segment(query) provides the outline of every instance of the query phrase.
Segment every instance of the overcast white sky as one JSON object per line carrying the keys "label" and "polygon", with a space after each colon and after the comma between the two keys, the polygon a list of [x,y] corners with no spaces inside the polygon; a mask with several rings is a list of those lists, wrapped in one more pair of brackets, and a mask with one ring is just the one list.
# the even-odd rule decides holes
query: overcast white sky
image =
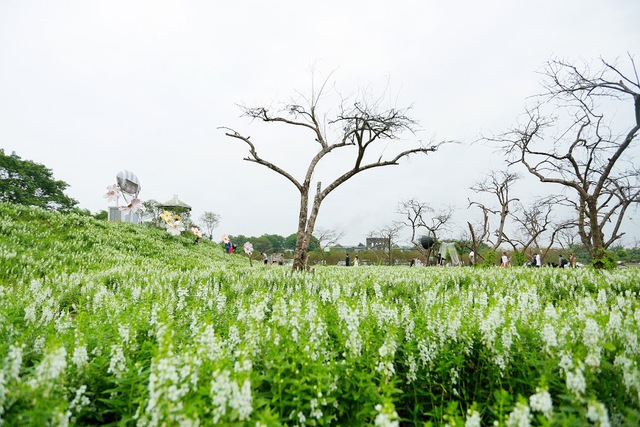
{"label": "overcast white sky", "polygon": [[[314,143],[282,127],[272,129],[240,117],[237,104],[262,105],[289,101],[296,92],[308,93],[311,67],[325,75],[331,72],[338,91],[348,94],[364,88],[398,107],[413,105],[411,113],[423,130],[415,138],[429,140],[453,139],[463,141],[430,156],[414,157],[403,165],[365,172],[332,193],[321,208],[318,226],[346,230],[345,245],[363,242],[368,233],[397,219],[396,206],[402,199],[417,198],[434,206],[456,205],[454,238],[468,219],[477,213],[466,210],[469,187],[503,163],[499,155],[481,144],[468,145],[483,133],[500,133],[512,127],[530,95],[540,92],[538,70],[551,58],[612,60],[640,52],[640,0],[438,1],[254,1],[56,1],[0,0],[0,147],[51,168],[55,177],[69,183],[68,193],[93,213],[106,208],[105,187],[115,182],[116,172],[128,168],[140,178],[142,199],[169,200],[174,194],[193,207],[194,220],[207,210],[223,215],[217,233],[256,235],[265,233],[292,234],[297,227],[298,195],[292,184],[264,167],[241,160],[247,153],[242,142],[225,137],[219,126],[228,126],[250,136],[263,156],[287,168],[300,172]],[[533,187],[523,185],[515,191],[531,193]],[[630,230],[639,228],[640,221],[630,220]]]}

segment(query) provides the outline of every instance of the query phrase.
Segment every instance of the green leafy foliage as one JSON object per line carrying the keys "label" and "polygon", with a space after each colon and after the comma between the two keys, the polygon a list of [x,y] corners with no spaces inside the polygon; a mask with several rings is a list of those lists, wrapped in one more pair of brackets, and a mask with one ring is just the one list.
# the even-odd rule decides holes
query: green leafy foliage
{"label": "green leafy foliage", "polygon": [[[252,236],[246,236],[242,235],[230,236],[231,240],[240,246],[246,242],[250,242],[256,251],[262,253],[279,253],[287,251],[292,252],[295,250],[297,235],[294,233],[285,238],[283,236],[275,234],[264,234],[258,237]],[[318,248],[318,240],[313,236],[309,246],[309,250],[312,251]]]}
{"label": "green leafy foliage", "polygon": [[526,264],[528,260],[527,260],[526,256],[523,252],[519,251],[514,251],[511,256],[511,265],[514,266],[522,266]]}
{"label": "green leafy foliage", "polygon": [[592,266],[598,269],[602,269],[611,270],[615,268],[617,264],[616,259],[613,252],[608,251],[601,249],[596,252],[593,257],[591,261]]}
{"label": "green leafy foliage", "polygon": [[53,178],[52,171],[43,165],[27,160],[23,160],[16,154],[7,155],[0,148],[0,201],[38,207],[53,210],[69,211],[77,205],[77,201],[65,195],[64,190],[69,186],[64,182]]}
{"label": "green leafy foliage", "polygon": [[479,254],[482,256],[482,261],[479,266],[486,267],[492,267],[496,265],[497,261],[499,258],[498,252],[495,251],[491,249],[487,249]]}

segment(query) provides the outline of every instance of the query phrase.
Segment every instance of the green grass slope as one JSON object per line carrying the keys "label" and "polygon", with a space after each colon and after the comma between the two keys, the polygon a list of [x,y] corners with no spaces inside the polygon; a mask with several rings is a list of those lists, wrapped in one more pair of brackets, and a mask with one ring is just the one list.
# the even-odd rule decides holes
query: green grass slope
{"label": "green grass slope", "polygon": [[174,237],[162,229],[151,226],[101,221],[89,216],[51,212],[40,209],[4,203],[0,203],[0,284],[9,284],[50,277],[54,275],[80,273],[93,273],[122,268],[126,266],[147,270],[156,268],[171,271],[190,271],[209,267],[215,264],[244,265],[247,261],[242,257],[228,257],[218,245],[205,240],[195,246],[189,233]]}

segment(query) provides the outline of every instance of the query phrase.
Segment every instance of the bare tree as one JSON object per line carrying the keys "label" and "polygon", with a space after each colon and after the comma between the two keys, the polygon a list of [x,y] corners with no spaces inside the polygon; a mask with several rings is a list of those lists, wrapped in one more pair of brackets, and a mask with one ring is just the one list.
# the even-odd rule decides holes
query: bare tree
{"label": "bare tree", "polygon": [[321,227],[317,227],[313,234],[316,238],[318,242],[318,245],[321,251],[324,260],[324,254],[327,248],[338,243],[339,240],[345,236],[345,232]]}
{"label": "bare tree", "polygon": [[[522,253],[526,255],[528,248],[537,248],[542,251],[542,257],[544,258],[552,247],[558,242],[564,237],[567,237],[569,233],[575,234],[576,223],[574,219],[566,219],[556,220],[553,215],[554,209],[558,206],[566,205],[566,197],[559,195],[554,195],[534,200],[528,208],[522,205],[516,206],[516,210],[512,216],[513,221],[517,228],[514,238],[508,241],[516,250],[517,245],[521,246]],[[530,258],[533,259],[533,253]]]}
{"label": "bare tree", "polygon": [[512,238],[508,240],[511,245],[515,250],[519,245],[525,253],[529,247],[540,248],[540,239],[549,228],[553,220],[552,216],[555,196],[549,197],[535,200],[528,207],[521,203],[515,203],[512,217],[516,230]]}
{"label": "bare tree", "polygon": [[568,227],[558,232],[558,241],[563,249],[568,250],[573,250],[573,248],[577,246],[577,240],[578,236],[575,227]]}
{"label": "bare tree", "polygon": [[541,248],[546,244],[550,248],[565,231],[576,226],[574,219],[556,220],[554,217],[554,207],[567,205],[567,197],[560,195],[552,195],[535,199],[530,205],[526,206],[519,202],[514,203],[514,208],[510,216],[512,221],[517,228],[512,238],[507,238],[506,241],[516,250],[519,246],[524,253],[531,247]]}
{"label": "bare tree", "polygon": [[481,258],[478,250],[481,244],[489,240],[489,216],[492,211],[484,205],[478,202],[472,202],[469,198],[469,204],[468,208],[474,206],[478,207],[482,212],[482,219],[480,223],[475,225],[468,221],[467,223],[469,232],[469,238],[471,249],[475,256],[471,263],[475,264],[479,258]]}
{"label": "bare tree", "polygon": [[401,224],[397,223],[392,223],[381,228],[376,231],[370,232],[368,237],[374,238],[383,239],[385,243],[383,247],[383,252],[387,255],[388,259],[388,264],[393,266],[393,255],[392,251],[396,241],[400,233],[401,228]]}
{"label": "bare tree", "polygon": [[208,235],[210,240],[213,240],[213,231],[219,224],[221,218],[220,215],[209,211],[205,211],[203,215],[201,215],[200,220],[202,222],[204,231],[206,235]]}
{"label": "bare tree", "polygon": [[424,227],[424,217],[430,209],[427,204],[416,199],[402,200],[398,206],[398,213],[403,216],[402,224],[410,228],[411,230],[411,235],[410,239],[411,243],[417,246],[416,239],[416,235],[421,227]]}
{"label": "bare tree", "polygon": [[[440,144],[425,146],[421,144],[412,144],[412,148],[402,149],[398,146],[400,137],[405,131],[413,132],[417,123],[407,115],[408,110],[394,108],[382,109],[378,101],[370,103],[367,99],[351,101],[343,100],[334,119],[324,119],[325,115],[320,113],[318,109],[328,82],[326,79],[317,92],[312,85],[311,95],[300,103],[292,103],[279,112],[265,107],[241,107],[245,117],[269,123],[283,124],[309,131],[309,141],[317,145],[317,152],[308,162],[306,173],[302,179],[296,178],[283,167],[277,165],[262,157],[250,137],[226,127],[226,136],[245,142],[249,149],[249,154],[244,160],[264,166],[281,175],[294,185],[300,194],[300,202],[295,253],[293,268],[298,270],[307,268],[309,242],[312,236],[321,204],[331,192],[361,172],[385,166],[398,165],[400,160],[414,154],[424,154],[435,151]],[[321,182],[316,183],[314,195],[312,192],[312,180],[318,164],[331,154],[338,155],[338,151],[352,157],[352,165],[332,179],[328,185],[322,186]],[[396,153],[385,156],[385,151],[371,152],[386,141],[388,150]],[[327,127],[338,135],[335,139],[329,140]]]}
{"label": "bare tree", "polygon": [[[625,75],[617,65],[601,60],[601,66],[593,72],[587,64],[581,67],[562,61],[550,61],[542,74],[546,79],[545,92],[533,108],[529,108],[523,125],[493,140],[499,142],[506,148],[510,164],[521,164],[531,174],[544,183],[555,184],[574,193],[571,203],[576,213],[577,231],[583,244],[594,258],[600,258],[605,250],[624,235],[621,228],[626,211],[632,205],[640,202],[640,170],[634,164],[629,152],[640,128],[640,82],[634,60],[630,57],[630,72]],[[618,134],[611,129],[613,124],[622,127],[619,123],[620,119],[606,121],[603,109],[623,102],[634,111],[625,131]],[[554,109],[548,115],[544,112],[547,107]],[[558,114],[567,114],[561,120]]]}
{"label": "bare tree", "polygon": [[400,224],[411,229],[411,234],[410,241],[423,255],[427,261],[430,259],[432,248],[424,249],[418,240],[417,234],[423,229],[437,241],[437,235],[442,231],[446,230],[449,223],[453,217],[454,209],[452,206],[446,206],[437,210],[416,199],[408,199],[410,200],[401,201],[398,206],[398,213],[402,215],[403,219]]}
{"label": "bare tree", "polygon": [[[477,232],[469,222],[473,248],[475,253],[479,243],[486,242],[490,244],[495,251],[504,242],[508,239],[505,230],[506,223],[509,216],[511,203],[520,200],[510,196],[510,190],[513,184],[520,178],[517,174],[507,171],[490,171],[488,175],[484,180],[477,183],[470,189],[476,193],[486,193],[496,197],[499,208],[494,208],[477,201],[473,201],[469,200],[469,207],[476,206],[482,211],[483,216],[481,228],[481,233]],[[490,217],[498,216],[498,227],[494,230],[490,230]]]}

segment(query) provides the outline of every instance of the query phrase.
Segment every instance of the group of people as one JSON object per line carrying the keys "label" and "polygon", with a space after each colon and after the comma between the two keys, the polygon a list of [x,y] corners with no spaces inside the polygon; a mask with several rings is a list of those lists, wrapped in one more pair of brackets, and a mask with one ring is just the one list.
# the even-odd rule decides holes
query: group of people
{"label": "group of people", "polygon": [[[549,263],[553,267],[565,268],[568,266],[572,268],[578,267],[575,255],[573,253],[569,253],[567,260],[561,253],[559,256],[558,263]],[[233,244],[228,236],[226,234],[223,238],[226,254],[232,254],[237,249],[237,245]],[[542,250],[539,250],[533,257],[532,261],[526,265],[533,267],[542,267]],[[501,257],[500,267],[510,267],[510,259],[506,251],[503,251]],[[469,261],[470,265],[475,265],[475,254],[473,250],[469,254]],[[351,259],[349,254],[347,253],[345,257],[345,266],[351,266]],[[263,252],[262,257],[263,262],[266,266],[269,262],[269,258],[267,254]],[[411,260],[410,266],[421,265],[420,261],[415,258]],[[353,266],[359,266],[360,262],[359,257],[355,255],[353,262]],[[199,239],[194,243],[198,243]]]}
{"label": "group of people", "polygon": [[228,235],[224,235],[223,238],[223,242],[225,246],[225,253],[230,254],[231,254],[237,249],[237,245],[232,243]]}
{"label": "group of people", "polygon": [[559,255],[558,267],[563,268],[564,268],[568,265],[572,268],[578,267],[577,266],[577,261],[575,256],[573,253],[569,253],[568,257],[569,259],[568,260],[564,258],[562,254]]}
{"label": "group of people", "polygon": [[[350,256],[347,252],[345,259],[345,266],[349,267],[350,265]],[[353,262],[353,266],[359,266],[360,262],[359,259],[360,258],[356,255]]]}
{"label": "group of people", "polygon": [[[575,255],[569,252],[568,259],[561,254],[559,256],[558,263],[549,263],[550,266],[555,267],[566,268],[570,267],[573,268],[577,267],[577,261]],[[540,250],[533,255],[531,261],[525,264],[526,266],[535,267],[542,267],[542,250]],[[506,251],[503,251],[500,260],[500,267],[510,267],[511,260]],[[471,251],[469,254],[469,265],[475,265],[475,252]]]}
{"label": "group of people", "polygon": [[264,265],[284,265],[285,261],[284,254],[280,253],[275,253],[270,256],[265,252],[262,252],[262,260]]}
{"label": "group of people", "polygon": [[[573,253],[569,253],[568,260],[561,254],[559,255],[558,264],[550,263],[549,266],[556,267],[565,268],[568,266],[574,269],[577,265],[577,261],[575,256]],[[533,257],[532,261],[528,265],[532,267],[542,267],[542,250],[539,250]],[[506,251],[502,252],[500,267],[510,267],[510,259],[508,256]],[[472,259],[471,254],[470,255],[470,259]]]}
{"label": "group of people", "polygon": [[[568,255],[568,259],[561,254],[559,255],[557,264],[552,262],[549,263],[549,266],[553,267],[566,268],[577,268],[577,262],[576,258],[574,254],[570,252]],[[541,258],[542,256],[542,251],[539,251],[535,257],[535,267],[542,267],[542,262]]]}

